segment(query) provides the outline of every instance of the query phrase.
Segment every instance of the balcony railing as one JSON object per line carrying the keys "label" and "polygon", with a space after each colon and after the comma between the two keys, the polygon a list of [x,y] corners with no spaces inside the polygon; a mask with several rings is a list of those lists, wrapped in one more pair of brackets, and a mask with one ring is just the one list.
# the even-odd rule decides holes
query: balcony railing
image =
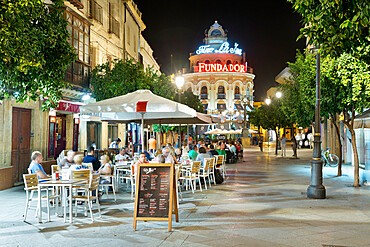
{"label": "balcony railing", "polygon": [[241,96],[241,94],[234,94],[234,99],[236,100],[240,100]]}
{"label": "balcony railing", "polygon": [[226,99],[226,94],[218,94],[217,100],[218,99]]}
{"label": "balcony railing", "polygon": [[201,100],[205,100],[208,99],[208,94],[200,94],[200,98]]}
{"label": "balcony railing", "polygon": [[77,61],[74,62],[68,66],[65,75],[65,80],[70,83],[85,88],[89,88],[89,80],[90,66],[87,66],[87,65]]}

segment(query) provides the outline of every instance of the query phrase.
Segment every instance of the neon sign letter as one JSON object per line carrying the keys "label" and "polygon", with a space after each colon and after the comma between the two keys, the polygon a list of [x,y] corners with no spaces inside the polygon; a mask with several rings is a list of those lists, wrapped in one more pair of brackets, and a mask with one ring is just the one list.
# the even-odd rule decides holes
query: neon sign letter
{"label": "neon sign letter", "polygon": [[218,50],[217,50],[209,45],[206,45],[200,46],[196,52],[197,55],[201,54],[218,53],[227,53],[239,55],[242,55],[242,49],[238,48],[239,43],[235,43],[233,48],[230,48],[230,46],[228,42],[224,42],[224,44],[223,42]]}
{"label": "neon sign letter", "polygon": [[206,72],[231,72],[246,73],[246,65],[242,64],[231,64],[227,65],[215,64],[207,64],[202,62],[198,64],[198,71],[199,73]]}

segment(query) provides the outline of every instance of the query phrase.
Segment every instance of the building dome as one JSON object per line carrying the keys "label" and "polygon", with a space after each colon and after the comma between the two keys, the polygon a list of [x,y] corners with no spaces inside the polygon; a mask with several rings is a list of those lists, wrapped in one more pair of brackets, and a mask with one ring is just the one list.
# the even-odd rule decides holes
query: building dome
{"label": "building dome", "polygon": [[204,40],[205,45],[209,45],[216,48],[217,47],[218,47],[223,43],[227,41],[227,31],[224,30],[221,25],[219,25],[217,19],[214,24],[210,26],[211,27],[207,30],[206,31],[205,36],[206,36]]}

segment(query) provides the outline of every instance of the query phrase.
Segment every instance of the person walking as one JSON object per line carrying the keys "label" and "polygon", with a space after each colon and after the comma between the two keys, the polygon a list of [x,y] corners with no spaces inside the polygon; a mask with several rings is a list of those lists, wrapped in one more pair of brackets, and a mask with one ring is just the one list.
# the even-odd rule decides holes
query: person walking
{"label": "person walking", "polygon": [[156,150],[156,138],[155,140],[154,136],[153,134],[149,140],[149,151],[153,154],[155,154]]}
{"label": "person walking", "polygon": [[282,150],[281,156],[286,156],[286,138],[284,133],[280,139],[281,145],[281,152]]}

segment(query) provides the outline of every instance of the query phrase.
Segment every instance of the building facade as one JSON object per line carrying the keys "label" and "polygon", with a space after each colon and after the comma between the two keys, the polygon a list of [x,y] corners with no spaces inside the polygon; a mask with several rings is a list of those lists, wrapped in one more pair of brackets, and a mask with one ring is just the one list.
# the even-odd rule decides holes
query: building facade
{"label": "building facade", "polygon": [[194,94],[199,96],[204,108],[208,114],[215,114],[220,115],[222,119],[233,120],[240,119],[243,115],[243,110],[242,95],[248,98],[248,103],[247,110],[250,111],[253,104],[254,81],[255,76],[251,67],[247,66],[246,55],[242,50],[237,43],[229,44],[226,31],[216,22],[206,31],[203,45],[201,45],[195,53],[191,53],[189,58],[190,62],[190,73],[183,74],[185,81],[184,86],[185,90],[191,90]]}
{"label": "building facade", "polygon": [[22,103],[17,103],[13,100],[4,100],[0,105],[0,189],[12,187],[15,182],[22,181],[22,174],[27,173],[27,169],[30,162],[30,154],[34,151],[41,151],[45,160],[54,160],[62,150],[71,150],[80,151],[85,149],[93,143],[99,148],[108,148],[109,141],[118,137],[125,141],[126,131],[126,124],[111,124],[92,119],[80,119],[79,112],[80,106],[92,101],[89,80],[89,74],[96,65],[117,59],[131,59],[142,64],[146,67],[151,66],[159,71],[159,67],[153,56],[153,51],[143,37],[142,32],[146,27],[141,18],[142,14],[132,0],[67,0],[64,7],[64,16],[68,23],[67,29],[70,33],[69,42],[76,49],[77,60],[68,67],[65,76],[65,80],[71,83],[72,88],[63,90],[63,99],[59,103],[58,107],[45,112],[41,111],[41,101]]}

